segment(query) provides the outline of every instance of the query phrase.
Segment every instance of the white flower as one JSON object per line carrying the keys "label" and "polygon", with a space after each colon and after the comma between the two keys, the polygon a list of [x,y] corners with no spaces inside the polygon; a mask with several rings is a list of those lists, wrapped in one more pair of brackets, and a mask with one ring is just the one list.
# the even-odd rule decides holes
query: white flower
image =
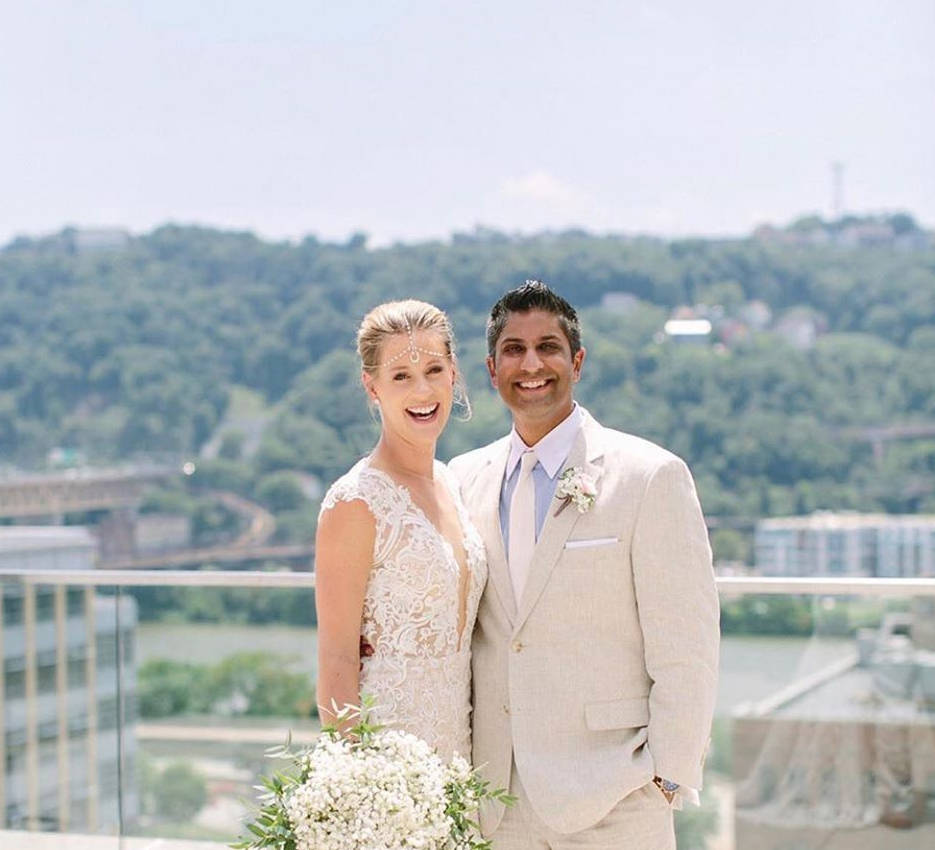
{"label": "white flower", "polygon": [[370,850],[375,847],[431,850],[444,847],[451,833],[451,826],[447,814],[446,784],[448,777],[444,764],[425,742],[407,733],[391,730],[375,733],[366,744],[355,745],[346,740],[322,737],[313,749],[302,757],[305,779],[292,790],[285,801],[285,808],[296,839],[297,850]]}
{"label": "white flower", "polygon": [[583,513],[590,509],[594,502],[597,492],[595,480],[579,467],[570,467],[561,474],[555,493],[555,498],[564,500],[555,513],[556,516],[570,504],[574,504],[579,513]]}
{"label": "white flower", "polygon": [[248,828],[254,835],[235,846],[242,849],[275,846],[287,834],[297,850],[474,850],[488,846],[476,832],[472,821],[482,799],[497,799],[509,805],[511,800],[502,789],[493,791],[478,777],[467,760],[456,754],[447,765],[426,742],[409,733],[372,726],[368,719],[367,706],[359,712],[359,722],[344,739],[334,729],[325,731],[313,747],[294,754],[285,749],[270,755],[291,757],[294,770],[277,773],[263,785],[269,789],[259,816]]}

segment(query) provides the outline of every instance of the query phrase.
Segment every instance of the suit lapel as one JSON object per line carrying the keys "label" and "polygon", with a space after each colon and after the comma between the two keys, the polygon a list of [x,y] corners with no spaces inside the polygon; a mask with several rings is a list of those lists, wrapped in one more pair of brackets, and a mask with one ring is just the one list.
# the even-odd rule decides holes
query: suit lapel
{"label": "suit lapel", "polygon": [[493,447],[487,464],[478,477],[476,492],[478,503],[478,512],[479,530],[486,545],[489,579],[493,585],[503,607],[512,622],[516,616],[516,604],[509,574],[499,514],[500,497],[503,477],[510,446],[509,439],[505,439]]}
{"label": "suit lapel", "polygon": [[[569,536],[581,514],[573,505],[569,505],[556,515],[562,501],[554,499],[549,509],[533,553],[531,566],[514,621],[514,629],[519,629],[528,617],[545,587]],[[585,412],[585,420],[566,461],[559,474],[570,468],[578,467],[595,481],[598,490],[596,499],[600,499],[600,478],[604,468],[595,462],[602,454],[599,436],[600,426]]]}

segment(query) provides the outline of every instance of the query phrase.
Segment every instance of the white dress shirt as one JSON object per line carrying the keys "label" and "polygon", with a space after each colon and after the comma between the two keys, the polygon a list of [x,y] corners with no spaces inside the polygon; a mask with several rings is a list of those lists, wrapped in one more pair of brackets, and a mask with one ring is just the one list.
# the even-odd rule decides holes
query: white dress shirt
{"label": "white dress shirt", "polygon": [[535,450],[538,462],[533,471],[536,495],[536,539],[540,533],[553,500],[559,474],[572,448],[583,421],[582,409],[576,402],[571,413],[533,446],[527,446],[514,427],[510,433],[511,448],[504,474],[500,498],[499,513],[505,550],[509,552],[510,505],[519,474],[519,465],[522,454],[530,448]]}

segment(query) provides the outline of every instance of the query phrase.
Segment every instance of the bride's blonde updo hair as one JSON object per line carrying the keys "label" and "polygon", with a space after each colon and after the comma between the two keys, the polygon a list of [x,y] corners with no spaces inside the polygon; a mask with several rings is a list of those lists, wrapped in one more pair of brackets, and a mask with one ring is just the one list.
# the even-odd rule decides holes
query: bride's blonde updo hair
{"label": "bride's blonde updo hair", "polygon": [[411,332],[424,331],[437,333],[442,339],[445,353],[450,359],[455,370],[454,403],[464,409],[463,419],[470,418],[471,412],[466,386],[457,364],[455,339],[451,323],[446,313],[429,303],[413,299],[387,302],[374,308],[363,319],[357,332],[357,349],[363,371],[375,375],[384,360],[382,353],[385,341],[390,337]]}

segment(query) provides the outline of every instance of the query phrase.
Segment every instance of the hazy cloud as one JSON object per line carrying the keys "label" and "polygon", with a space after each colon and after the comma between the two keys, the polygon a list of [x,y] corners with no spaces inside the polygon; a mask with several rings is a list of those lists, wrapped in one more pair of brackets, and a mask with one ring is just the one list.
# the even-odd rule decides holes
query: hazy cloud
{"label": "hazy cloud", "polygon": [[507,178],[503,183],[500,190],[502,195],[511,199],[530,201],[558,207],[577,206],[587,200],[585,193],[572,185],[564,182],[545,171],[536,171],[520,176]]}

